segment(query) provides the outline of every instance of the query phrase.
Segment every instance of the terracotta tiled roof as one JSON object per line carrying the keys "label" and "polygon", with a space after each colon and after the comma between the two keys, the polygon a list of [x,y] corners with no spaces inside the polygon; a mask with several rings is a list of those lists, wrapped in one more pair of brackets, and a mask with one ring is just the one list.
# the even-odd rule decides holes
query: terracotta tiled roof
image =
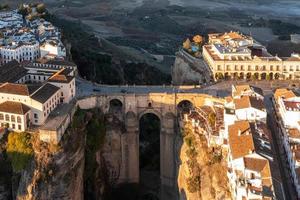
{"label": "terracotta tiled roof", "polygon": [[294,138],[300,139],[300,131],[298,129],[294,128],[290,129],[288,129],[289,137]]}
{"label": "terracotta tiled roof", "polygon": [[283,101],[285,108],[287,111],[292,111],[299,112],[300,110],[300,101]]}
{"label": "terracotta tiled roof", "polygon": [[236,96],[240,96],[246,93],[247,91],[247,93],[252,92],[256,93],[260,95],[263,95],[263,92],[261,88],[256,87],[249,85],[237,85],[233,86],[234,88],[233,94],[231,95]]}
{"label": "terracotta tiled roof", "polygon": [[296,94],[291,90],[284,88],[279,88],[281,89],[276,89],[274,93],[274,96],[275,100],[278,100],[279,97],[281,97],[285,99],[287,99],[291,98],[296,97]]}
{"label": "terracotta tiled roof", "polygon": [[249,157],[245,157],[244,159],[244,163],[246,168],[253,171],[260,172],[265,168],[268,163],[268,160],[264,159],[261,159]]}
{"label": "terracotta tiled roof", "polygon": [[5,93],[18,95],[29,96],[35,91],[38,89],[38,88],[34,86],[30,86],[25,84],[5,83],[3,83],[0,87],[0,93]]}
{"label": "terracotta tiled roof", "polygon": [[238,109],[250,108],[251,107],[261,110],[265,110],[265,106],[264,105],[263,100],[259,99],[255,97],[249,96],[243,96],[239,99],[234,99],[235,108]]}
{"label": "terracotta tiled roof", "polygon": [[65,69],[62,69],[49,78],[49,82],[55,82],[68,83],[73,80],[74,77],[72,76],[67,75],[70,73],[70,70],[63,68]]}
{"label": "terracotta tiled roof", "polygon": [[252,153],[255,149],[254,143],[251,131],[250,125],[248,121],[238,121],[234,124],[229,126],[228,130],[229,134],[229,144],[231,152],[232,158],[234,159],[242,157]]}
{"label": "terracotta tiled roof", "polygon": [[0,112],[5,112],[10,113],[23,115],[27,113],[27,112],[31,110],[30,109],[29,107],[23,104],[18,102],[7,101],[5,102],[0,104]]}

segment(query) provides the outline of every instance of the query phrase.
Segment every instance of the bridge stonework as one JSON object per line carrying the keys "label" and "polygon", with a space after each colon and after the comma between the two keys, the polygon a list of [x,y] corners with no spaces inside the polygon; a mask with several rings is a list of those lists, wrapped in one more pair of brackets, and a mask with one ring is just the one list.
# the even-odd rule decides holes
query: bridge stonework
{"label": "bridge stonework", "polygon": [[122,159],[121,170],[119,180],[120,183],[139,183],[139,122],[139,121],[144,114],[152,113],[159,117],[161,123],[160,140],[160,168],[161,184],[170,187],[177,187],[177,170],[178,162],[176,158],[179,156],[176,147],[176,133],[179,133],[177,120],[178,112],[177,105],[183,101],[189,101],[196,107],[204,105],[209,105],[213,103],[223,103],[223,100],[212,97],[208,95],[196,93],[149,93],[147,94],[116,94],[93,96],[84,98],[77,101],[78,106],[83,109],[89,109],[99,107],[106,113],[109,112],[110,101],[118,99],[122,104],[122,116],[125,123],[126,133],[122,135]]}

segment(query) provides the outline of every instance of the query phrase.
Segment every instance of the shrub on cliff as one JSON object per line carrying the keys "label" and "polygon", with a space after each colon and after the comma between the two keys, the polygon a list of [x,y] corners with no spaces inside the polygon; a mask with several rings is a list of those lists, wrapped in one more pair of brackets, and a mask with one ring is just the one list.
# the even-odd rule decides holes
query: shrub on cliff
{"label": "shrub on cliff", "polygon": [[187,188],[190,193],[194,193],[199,191],[200,189],[201,180],[200,176],[196,175],[198,176],[192,176],[187,179]]}
{"label": "shrub on cliff", "polygon": [[19,172],[25,168],[29,160],[32,158],[33,154],[33,149],[31,143],[32,138],[30,134],[25,132],[21,133],[13,132],[8,135],[7,148],[7,154],[9,158],[11,161],[13,169],[15,172]]}

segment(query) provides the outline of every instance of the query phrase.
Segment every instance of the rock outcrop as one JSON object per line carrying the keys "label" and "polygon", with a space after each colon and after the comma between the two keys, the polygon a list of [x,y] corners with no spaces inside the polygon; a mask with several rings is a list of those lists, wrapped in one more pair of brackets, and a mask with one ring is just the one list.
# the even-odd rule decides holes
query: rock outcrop
{"label": "rock outcrop", "polygon": [[210,74],[208,70],[206,70],[206,66],[203,60],[194,58],[190,55],[189,55],[181,50],[176,54],[176,58],[174,64],[172,68],[172,83],[175,85],[190,85],[194,84],[196,85],[209,82],[210,80]]}
{"label": "rock outcrop", "polygon": [[113,187],[117,184],[121,169],[121,160],[122,156],[121,147],[121,138],[124,131],[124,123],[114,115],[104,115],[97,109],[93,110],[85,111],[81,110],[75,114],[72,123],[65,133],[61,142],[59,145],[48,144],[40,141],[38,138],[34,138],[32,144],[34,151],[34,156],[25,169],[19,172],[13,172],[9,160],[1,157],[6,154],[2,153],[0,159],[1,165],[0,170],[1,174],[0,183],[0,200],[9,200],[13,199],[22,200],[40,200],[57,199],[61,200],[108,199],[111,195]]}
{"label": "rock outcrop", "polygon": [[82,200],[84,192],[83,181],[83,175],[85,163],[85,133],[84,128],[80,127],[76,131],[69,129],[65,134],[61,146],[56,146],[43,143],[37,141],[34,145],[35,154],[34,155],[34,159],[28,168],[22,172],[16,197],[19,200],[36,200],[59,199],[65,199]]}
{"label": "rock outcrop", "polygon": [[186,124],[184,131],[184,142],[181,148],[180,154],[181,164],[179,168],[178,181],[178,185],[180,193],[180,200],[218,200],[231,199],[230,194],[227,183],[228,183],[226,172],[226,156],[220,154],[221,150],[219,149],[213,149],[208,147],[206,140],[204,136],[194,131],[190,128],[190,124]]}

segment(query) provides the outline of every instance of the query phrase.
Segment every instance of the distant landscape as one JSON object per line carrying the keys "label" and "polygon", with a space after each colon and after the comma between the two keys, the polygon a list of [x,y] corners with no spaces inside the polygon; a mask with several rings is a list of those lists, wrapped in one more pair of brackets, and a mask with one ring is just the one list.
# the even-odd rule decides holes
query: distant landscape
{"label": "distant landscape", "polygon": [[[65,40],[74,61],[79,67],[81,75],[86,78],[100,83],[117,84],[171,84],[171,68],[174,63],[176,53],[184,40],[196,34],[205,36],[209,33],[216,32],[224,32],[233,30],[252,35],[255,39],[268,47],[270,52],[282,56],[288,56],[294,52],[299,52],[300,46],[289,43],[291,33],[300,33],[300,2],[295,0],[284,1],[280,0],[235,0],[229,1],[219,0],[103,0],[44,0],[55,24],[63,29],[65,34]],[[16,6],[21,2],[27,2],[16,0],[3,0],[12,7]],[[86,53],[78,54],[79,50]],[[81,30],[75,32],[74,28]]]}

